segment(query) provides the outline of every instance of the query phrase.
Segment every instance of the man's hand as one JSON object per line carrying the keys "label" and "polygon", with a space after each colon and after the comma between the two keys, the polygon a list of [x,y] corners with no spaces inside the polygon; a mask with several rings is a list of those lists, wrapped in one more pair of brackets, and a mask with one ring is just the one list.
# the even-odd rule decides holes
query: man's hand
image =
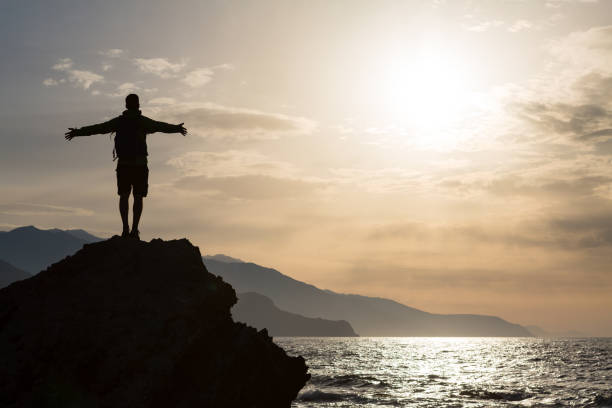
{"label": "man's hand", "polygon": [[69,128],[69,131],[65,133],[65,139],[69,141],[73,139],[73,138],[77,136],[76,133],[77,129],[75,128]]}
{"label": "man's hand", "polygon": [[179,131],[184,137],[187,133],[187,129],[183,126],[184,124],[184,123],[182,123],[178,125],[179,127]]}

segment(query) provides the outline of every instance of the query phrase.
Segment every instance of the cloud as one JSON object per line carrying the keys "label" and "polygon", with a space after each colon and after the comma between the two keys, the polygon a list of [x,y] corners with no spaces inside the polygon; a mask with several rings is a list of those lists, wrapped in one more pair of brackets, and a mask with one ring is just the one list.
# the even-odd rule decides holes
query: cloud
{"label": "cloud", "polygon": [[153,74],[158,76],[162,78],[169,78],[173,77],[185,67],[186,63],[184,62],[176,63],[172,63],[164,58],[152,58],[148,59],[140,58],[135,58],[133,61],[136,66],[143,72]]}
{"label": "cloud", "polygon": [[553,8],[557,8],[561,7],[562,4],[577,3],[589,3],[593,4],[599,2],[599,0],[547,0],[545,4],[547,6],[545,7]]}
{"label": "cloud", "polygon": [[47,79],[43,80],[43,85],[48,86],[55,86],[59,84],[59,81],[56,80],[52,78],[45,78]]}
{"label": "cloud", "polygon": [[202,193],[211,197],[249,199],[256,200],[308,196],[317,190],[326,187],[328,183],[318,179],[299,177],[297,168],[290,163],[274,160],[257,152],[232,150],[220,152],[189,152],[169,160],[168,164],[180,170],[183,175],[173,184],[178,189]]}
{"label": "cloud", "polygon": [[41,215],[66,216],[90,216],[94,214],[94,212],[83,208],[59,206],[43,204],[27,203],[12,203],[10,204],[0,204],[0,214],[16,216],[37,216]]}
{"label": "cloud", "polygon": [[167,97],[158,97],[151,99],[148,103],[152,105],[172,105],[176,104],[176,100],[175,98]]}
{"label": "cloud", "polygon": [[523,19],[521,19],[516,21],[509,27],[508,26],[508,31],[513,32],[517,32],[530,29],[534,27],[536,25],[531,21]]}
{"label": "cloud", "polygon": [[284,135],[309,134],[317,127],[314,122],[306,118],[289,116],[275,113],[270,113],[249,109],[229,107],[210,103],[178,103],[173,105],[168,105],[152,108],[155,114],[164,116],[175,121],[184,122],[189,131],[203,136],[220,137],[230,137],[240,139],[274,139]]}
{"label": "cloud", "polygon": [[516,89],[509,93],[506,106],[510,115],[526,124],[521,137],[524,141],[534,142],[564,143],[569,145],[596,148],[595,145],[609,138],[612,127],[612,101],[609,96],[612,91],[612,26],[605,26],[572,33],[565,37],[549,42],[545,48],[553,58],[546,70],[522,88]]}
{"label": "cloud", "polygon": [[366,236],[367,240],[381,244],[395,242],[401,245],[416,245],[428,242],[436,242],[435,247],[449,247],[458,243],[470,246],[482,245],[487,246],[498,245],[528,249],[545,248],[566,251],[580,251],[591,248],[600,248],[612,246],[612,206],[605,206],[587,213],[568,212],[560,214],[543,214],[532,219],[524,219],[514,223],[497,224],[486,224],[472,223],[468,224],[452,223],[437,225],[415,222],[402,222],[383,224],[370,229]]}
{"label": "cloud", "polygon": [[200,192],[212,196],[218,196],[225,199],[230,198],[256,200],[279,199],[291,198],[311,195],[317,189],[323,187],[323,184],[315,182],[303,180],[286,178],[280,178],[263,175],[245,175],[243,176],[213,177],[203,176],[188,176],[181,178],[173,184],[175,187],[180,189]]}
{"label": "cloud", "polygon": [[69,58],[61,58],[57,64],[53,65],[52,69],[59,71],[68,71],[73,65],[73,61]]}
{"label": "cloud", "polygon": [[129,82],[127,82],[122,84],[117,87],[117,90],[125,93],[132,92],[137,90],[141,88],[139,87],[133,83]]}
{"label": "cloud", "polygon": [[[70,58],[61,58],[59,62],[52,67],[54,70],[66,73],[68,81],[74,84],[75,86],[80,87],[85,90],[89,89],[95,83],[104,81],[104,77],[91,71],[73,69],[74,63]],[[43,82],[46,86],[50,86],[48,84]],[[61,79],[56,82],[63,82]]]}
{"label": "cloud", "polygon": [[595,70],[606,73],[612,72],[612,25],[606,26],[594,27],[584,31],[578,31],[560,39],[553,40],[548,43],[546,48],[549,52],[560,60],[565,63],[570,63],[575,67],[581,69]]}
{"label": "cloud", "polygon": [[333,168],[329,170],[332,175],[331,178],[338,187],[350,185],[352,188],[356,187],[360,190],[372,193],[381,193],[385,194],[392,193],[403,193],[410,192],[415,193],[428,183],[425,183],[423,172],[415,170],[397,167],[394,168],[388,167],[387,168],[371,169],[349,168]]}
{"label": "cloud", "polygon": [[77,86],[82,88],[86,90],[95,83],[103,81],[104,77],[90,71],[82,70],[72,70],[68,71],[69,76],[68,80],[73,83]]}
{"label": "cloud", "polygon": [[128,95],[129,93],[133,93],[141,89],[139,86],[131,82],[126,82],[117,86],[115,92],[108,93],[107,96],[116,97],[124,97]]}
{"label": "cloud", "polygon": [[211,81],[216,71],[222,70],[227,71],[234,70],[235,66],[229,63],[225,63],[209,67],[195,69],[186,74],[184,78],[180,81],[191,87],[195,88],[200,87],[205,85]]}
{"label": "cloud", "polygon": [[214,74],[213,70],[208,68],[201,68],[192,71],[188,73],[181,81],[191,87],[200,87],[206,84],[211,81],[212,77]]}
{"label": "cloud", "polygon": [[230,63],[224,63],[222,64],[216,65],[212,67],[211,68],[211,69],[216,70],[235,70],[236,68],[236,66],[234,64]]}
{"label": "cloud", "polygon": [[501,20],[491,20],[489,21],[484,21],[473,23],[468,23],[462,25],[465,30],[476,32],[484,32],[497,27],[503,26],[505,23]]}
{"label": "cloud", "polygon": [[309,195],[329,184],[318,179],[310,179],[299,177],[297,168],[290,163],[274,160],[257,152],[231,150],[220,152],[189,152],[169,160],[168,164],[180,170],[183,175],[173,184],[178,189],[202,193],[211,197],[262,200],[260,199],[288,198]]}
{"label": "cloud", "polygon": [[611,112],[606,107],[594,104],[585,104],[575,105],[564,103],[559,103],[549,104],[545,103],[531,102],[519,106],[518,114],[537,128],[545,132],[554,132],[555,134],[568,135],[575,139],[589,139],[595,136],[601,136],[601,130],[607,130],[612,127],[612,117]]}
{"label": "cloud", "polygon": [[115,48],[111,49],[104,50],[99,52],[99,54],[109,58],[118,58],[124,55],[125,51],[121,49]]}
{"label": "cloud", "polygon": [[290,163],[274,160],[266,156],[254,151],[229,150],[221,152],[207,152],[203,151],[195,152],[189,152],[177,157],[171,159],[166,163],[180,170],[184,175],[193,176],[205,175],[215,177],[230,177],[250,175],[264,175],[276,177],[297,177],[297,169]]}

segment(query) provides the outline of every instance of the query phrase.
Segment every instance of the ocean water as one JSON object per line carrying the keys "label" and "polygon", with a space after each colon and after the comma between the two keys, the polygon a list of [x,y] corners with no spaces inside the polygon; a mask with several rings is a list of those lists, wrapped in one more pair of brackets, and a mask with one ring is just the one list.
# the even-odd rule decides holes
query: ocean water
{"label": "ocean water", "polygon": [[275,342],[285,349],[290,355],[301,355],[306,359],[312,378],[293,403],[293,407],[564,407],[612,407],[612,339],[481,338],[275,338]]}

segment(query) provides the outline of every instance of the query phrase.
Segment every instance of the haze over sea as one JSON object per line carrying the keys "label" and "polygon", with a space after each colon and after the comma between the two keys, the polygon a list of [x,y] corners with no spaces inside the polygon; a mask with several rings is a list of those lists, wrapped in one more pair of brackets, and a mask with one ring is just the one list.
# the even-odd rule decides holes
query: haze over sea
{"label": "haze over sea", "polygon": [[505,407],[515,406],[538,407],[612,407],[612,338],[346,338],[275,338],[274,340],[290,354],[301,355],[306,359],[312,378],[291,406],[298,407]]}

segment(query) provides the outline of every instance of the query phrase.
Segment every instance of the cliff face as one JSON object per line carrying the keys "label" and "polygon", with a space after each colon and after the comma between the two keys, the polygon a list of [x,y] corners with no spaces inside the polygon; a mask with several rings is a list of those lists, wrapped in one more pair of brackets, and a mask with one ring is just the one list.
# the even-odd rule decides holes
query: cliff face
{"label": "cliff face", "polygon": [[358,337],[348,321],[342,320],[330,320],[318,318],[310,318],[297,314],[288,312],[281,310],[275,306],[272,300],[260,294],[252,292],[238,294],[239,300],[232,310],[232,314],[235,320],[240,321],[257,328],[265,328],[274,336],[300,336],[307,337],[311,336],[326,337]]}
{"label": "cliff face", "polygon": [[86,245],[74,255],[59,262],[32,278],[16,282],[0,292],[0,407],[194,407],[199,406],[222,407],[288,407],[309,377],[302,357],[288,357],[282,349],[274,344],[265,332],[231,321],[230,309],[237,300],[233,288],[207,271],[202,262],[199,250],[186,240],[170,241],[154,240],[149,243],[113,237],[107,241]]}

